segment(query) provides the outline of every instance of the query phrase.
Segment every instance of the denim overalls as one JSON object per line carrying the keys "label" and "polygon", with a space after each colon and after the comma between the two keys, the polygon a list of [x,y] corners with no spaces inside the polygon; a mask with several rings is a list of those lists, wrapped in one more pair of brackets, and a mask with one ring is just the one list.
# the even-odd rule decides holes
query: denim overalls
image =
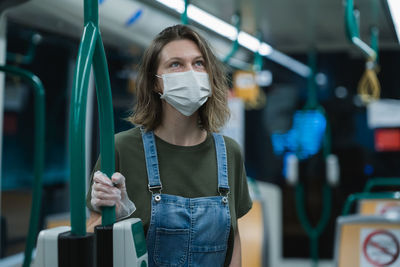
{"label": "denim overalls", "polygon": [[218,188],[219,196],[192,198],[185,198],[180,196],[161,194],[162,186],[160,178],[155,140],[153,132],[145,132],[142,128],[142,133],[148,178],[148,187],[152,194],[151,211],[151,219],[146,239],[147,243],[149,262],[149,266],[223,266],[225,259],[230,228],[230,214],[227,194],[228,196],[229,191],[226,152],[225,143],[222,135],[213,133],[216,149],[218,173]]}

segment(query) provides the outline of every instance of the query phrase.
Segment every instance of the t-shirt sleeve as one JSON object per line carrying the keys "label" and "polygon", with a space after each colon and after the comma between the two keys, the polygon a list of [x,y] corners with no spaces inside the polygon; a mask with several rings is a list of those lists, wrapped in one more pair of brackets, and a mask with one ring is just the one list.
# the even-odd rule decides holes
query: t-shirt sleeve
{"label": "t-shirt sleeve", "polygon": [[252,205],[252,201],[250,196],[249,191],[246,174],[243,161],[241,163],[241,171],[239,185],[238,189],[239,193],[239,196],[237,200],[237,206],[236,204],[237,209],[236,214],[237,214],[237,218],[239,218],[245,215],[251,209]]}
{"label": "t-shirt sleeve", "polygon": [[242,153],[238,143],[231,138],[225,136],[225,139],[228,151],[228,165],[232,163],[231,168],[232,168],[231,173],[234,177],[234,189],[235,187],[234,200],[235,204],[234,209],[236,219],[237,219],[243,216],[251,209],[252,205],[252,201],[249,192],[246,173]]}

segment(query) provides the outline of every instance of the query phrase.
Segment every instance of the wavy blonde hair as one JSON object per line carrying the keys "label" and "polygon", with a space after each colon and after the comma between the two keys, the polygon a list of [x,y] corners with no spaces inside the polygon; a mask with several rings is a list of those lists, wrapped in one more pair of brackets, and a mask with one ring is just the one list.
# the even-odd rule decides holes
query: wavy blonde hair
{"label": "wavy blonde hair", "polygon": [[230,113],[227,104],[227,99],[228,87],[227,78],[224,67],[214,54],[205,39],[188,26],[182,25],[175,25],[165,29],[157,35],[145,52],[139,67],[135,90],[136,94],[136,102],[128,119],[131,123],[144,126],[148,130],[155,130],[161,123],[161,118],[162,108],[160,96],[154,90],[156,82],[156,74],[160,60],[161,51],[165,45],[172,41],[185,39],[193,41],[198,47],[205,61],[205,67],[209,77],[212,93],[208,100],[199,110],[199,123],[203,129],[209,132],[217,132],[225,123],[229,117]]}

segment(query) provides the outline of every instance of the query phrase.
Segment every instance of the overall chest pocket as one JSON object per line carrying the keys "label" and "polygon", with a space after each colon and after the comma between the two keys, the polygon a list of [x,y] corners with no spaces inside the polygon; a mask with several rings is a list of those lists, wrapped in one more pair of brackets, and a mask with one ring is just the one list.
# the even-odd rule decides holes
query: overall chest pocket
{"label": "overall chest pocket", "polygon": [[170,267],[175,267],[182,266],[186,262],[187,258],[189,243],[189,229],[170,229],[157,227],[156,230],[155,243],[154,256],[154,260],[157,266]]}
{"label": "overall chest pocket", "polygon": [[227,246],[228,237],[230,230],[230,216],[228,208],[217,204],[213,205],[200,205],[194,208],[192,211],[193,220],[192,233],[191,252],[217,252],[226,250]]}
{"label": "overall chest pocket", "polygon": [[230,230],[230,216],[228,207],[218,204],[222,202],[213,202],[206,205],[199,205],[192,210],[193,217],[192,238],[190,251],[191,253],[191,261],[196,264],[193,266],[223,266],[225,259],[227,248],[228,238]]}

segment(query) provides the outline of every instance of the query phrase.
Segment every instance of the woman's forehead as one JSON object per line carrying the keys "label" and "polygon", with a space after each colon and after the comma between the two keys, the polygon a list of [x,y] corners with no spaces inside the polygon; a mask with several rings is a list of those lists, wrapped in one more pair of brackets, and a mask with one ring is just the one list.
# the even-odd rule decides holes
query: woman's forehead
{"label": "woman's forehead", "polygon": [[172,58],[181,58],[185,59],[186,58],[190,59],[202,56],[202,54],[199,48],[196,43],[190,40],[186,39],[181,39],[183,40],[175,40],[170,42],[165,45],[161,51],[161,62],[163,62],[167,61]]}

